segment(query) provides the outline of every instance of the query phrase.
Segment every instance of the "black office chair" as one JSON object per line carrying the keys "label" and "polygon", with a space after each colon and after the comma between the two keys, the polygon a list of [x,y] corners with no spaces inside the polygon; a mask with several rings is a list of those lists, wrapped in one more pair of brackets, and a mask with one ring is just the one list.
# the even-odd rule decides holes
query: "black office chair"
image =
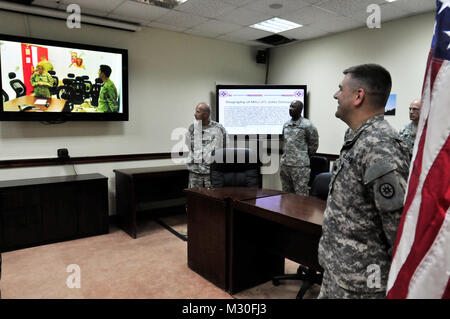
{"label": "black office chair", "polygon": [[310,157],[310,169],[311,167],[310,178],[308,184],[309,187],[311,187],[314,180],[317,175],[323,172],[329,172],[330,170],[330,163],[328,158],[324,156],[316,155],[314,155]]}
{"label": "black office chair", "polygon": [[[303,282],[301,287],[295,299],[302,299],[307,290],[314,284],[322,284],[322,273],[315,270],[302,265],[300,265],[297,270],[297,274],[287,274],[276,276],[272,279],[272,283],[276,286],[278,286],[280,280],[292,279],[293,280],[302,280]],[[314,180],[310,191],[310,195],[321,199],[325,201],[327,197],[332,174],[331,172],[324,172],[317,175]]]}
{"label": "black office chair", "polygon": [[332,173],[330,172],[325,172],[318,174],[315,178],[310,191],[310,196],[316,197],[323,200],[326,200],[328,195],[330,180],[331,182]]}
{"label": "black office chair", "polygon": [[24,83],[19,79],[16,79],[16,75],[14,72],[10,72],[8,75],[10,79],[11,79],[10,84],[12,88],[15,92],[16,94],[16,98],[27,95],[26,94],[26,87]]}
{"label": "black office chair", "polygon": [[257,188],[261,187],[260,163],[258,163],[256,155],[251,149],[245,148],[222,148],[212,152],[213,161],[210,167],[210,174],[211,184],[213,188],[217,188],[229,186],[233,186],[252,187]]}
{"label": "black office chair", "polygon": [[98,105],[99,94],[102,86],[103,81],[99,78],[97,78],[96,77],[95,82],[92,86],[90,91],[91,103],[92,106],[97,107]]}
{"label": "black office chair", "polygon": [[57,76],[55,71],[48,71],[48,72],[51,76],[53,80],[53,84],[51,88],[49,88],[51,96],[52,95],[56,95],[58,91],[59,80]]}
{"label": "black office chair", "polygon": [[3,102],[5,102],[9,100],[9,97],[7,93],[2,89],[2,96]]}
{"label": "black office chair", "polygon": [[85,94],[85,98],[89,97],[91,92],[92,87],[92,83],[89,79],[89,76],[85,75],[83,76],[82,76],[84,87]]}

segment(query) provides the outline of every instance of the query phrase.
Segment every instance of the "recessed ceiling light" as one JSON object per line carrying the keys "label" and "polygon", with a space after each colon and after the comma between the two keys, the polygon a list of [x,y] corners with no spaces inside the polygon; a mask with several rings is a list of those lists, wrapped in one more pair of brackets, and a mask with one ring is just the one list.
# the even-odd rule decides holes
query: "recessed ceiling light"
{"label": "recessed ceiling light", "polygon": [[279,9],[283,7],[283,5],[278,3],[274,3],[268,6],[272,9]]}
{"label": "recessed ceiling light", "polygon": [[397,0],[395,0],[385,0],[388,2],[393,2]]}
{"label": "recessed ceiling light", "polygon": [[274,33],[278,33],[296,28],[301,27],[302,27],[302,25],[286,20],[275,17],[275,18],[270,19],[250,26],[250,27],[270,32]]}

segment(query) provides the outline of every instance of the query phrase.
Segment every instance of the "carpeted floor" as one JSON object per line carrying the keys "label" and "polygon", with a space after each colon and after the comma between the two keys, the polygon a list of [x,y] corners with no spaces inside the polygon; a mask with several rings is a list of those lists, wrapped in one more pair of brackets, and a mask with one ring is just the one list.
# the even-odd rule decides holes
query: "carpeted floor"
{"label": "carpeted floor", "polygon": [[[112,299],[116,298],[127,299],[229,299],[233,298],[252,299],[294,299],[300,287],[301,281],[286,281],[276,287],[269,282],[231,296],[191,270],[187,266],[187,242],[182,240],[156,222],[148,219],[139,221],[138,239],[133,239],[115,226],[111,226],[109,234],[29,248],[3,253],[2,276],[0,281],[1,297],[5,299]],[[185,215],[163,217],[162,221],[180,233],[186,232],[186,219]],[[67,271],[67,267],[72,264],[79,265],[81,288],[68,288],[67,281],[75,273]],[[305,298],[316,298],[321,286],[315,285],[306,293]],[[298,265],[286,259],[286,272],[295,273]]]}

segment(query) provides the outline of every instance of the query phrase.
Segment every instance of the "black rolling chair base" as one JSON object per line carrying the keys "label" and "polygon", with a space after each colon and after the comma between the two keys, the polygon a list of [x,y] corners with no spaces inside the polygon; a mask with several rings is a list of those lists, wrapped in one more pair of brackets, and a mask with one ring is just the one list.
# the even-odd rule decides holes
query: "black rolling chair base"
{"label": "black rolling chair base", "polygon": [[302,280],[303,283],[295,299],[302,299],[307,290],[314,284],[322,284],[322,274],[303,266],[299,266],[296,274],[288,274],[277,276],[275,276],[272,280],[273,285],[277,286],[280,284],[280,280]]}

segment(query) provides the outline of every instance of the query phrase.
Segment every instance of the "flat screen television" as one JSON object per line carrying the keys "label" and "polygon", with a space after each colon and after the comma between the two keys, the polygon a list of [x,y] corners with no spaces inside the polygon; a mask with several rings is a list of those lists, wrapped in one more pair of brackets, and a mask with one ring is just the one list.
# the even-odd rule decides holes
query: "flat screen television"
{"label": "flat screen television", "polygon": [[299,100],[304,104],[302,116],[308,113],[305,97],[307,93],[307,85],[216,85],[217,121],[224,126],[228,134],[237,135],[277,135],[281,136],[282,132],[283,124],[291,118],[289,114],[289,107],[292,101]]}
{"label": "flat screen television", "polygon": [[[2,90],[3,101],[0,108],[0,120],[6,121],[128,121],[128,51],[124,49],[113,48],[8,35],[0,35],[0,86]],[[111,71],[107,85],[103,85],[103,81],[99,76],[100,65],[108,65]]]}

